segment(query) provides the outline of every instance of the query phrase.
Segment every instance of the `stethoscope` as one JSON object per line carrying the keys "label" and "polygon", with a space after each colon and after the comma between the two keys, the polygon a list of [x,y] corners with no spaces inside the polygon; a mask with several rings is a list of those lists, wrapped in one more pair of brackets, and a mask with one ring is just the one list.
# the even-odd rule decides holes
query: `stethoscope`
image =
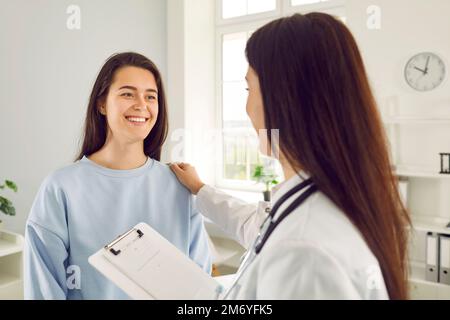
{"label": "stethoscope", "polygon": [[[274,205],[260,227],[258,234],[256,238],[245,255],[239,268],[232,284],[223,296],[222,299],[227,299],[230,295],[238,286],[239,281],[251,263],[262,250],[268,239],[275,229],[287,216],[304,202],[318,189],[313,183],[312,179],[307,179],[290,190],[279,199]],[[279,208],[290,198],[295,194],[305,189],[307,189],[299,195],[280,215],[276,221],[273,220]]]}

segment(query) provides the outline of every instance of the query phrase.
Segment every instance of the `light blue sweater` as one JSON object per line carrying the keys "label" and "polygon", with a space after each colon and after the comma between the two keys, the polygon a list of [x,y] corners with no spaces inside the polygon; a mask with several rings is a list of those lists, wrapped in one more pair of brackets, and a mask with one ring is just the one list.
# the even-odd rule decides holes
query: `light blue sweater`
{"label": "light blue sweater", "polygon": [[24,258],[24,282],[26,299],[128,299],[127,295],[91,266],[88,262],[88,257],[118,236],[140,222],[146,222],[204,269],[209,274],[211,270],[211,260],[202,217],[194,208],[193,199],[188,190],[181,185],[168,167],[155,160],[148,158],[146,164],[136,169],[128,170],[114,170],[103,167],[85,157],[79,161],[55,172],[45,179],[39,190],[30,212],[26,227]]}

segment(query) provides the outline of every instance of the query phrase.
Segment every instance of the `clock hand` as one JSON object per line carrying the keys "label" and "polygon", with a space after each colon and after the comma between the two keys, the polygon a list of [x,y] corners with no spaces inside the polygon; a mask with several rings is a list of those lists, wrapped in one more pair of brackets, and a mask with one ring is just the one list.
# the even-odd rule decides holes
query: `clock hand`
{"label": "clock hand", "polygon": [[428,72],[428,67],[430,59],[430,56],[428,56],[427,61],[425,67],[425,74],[429,73]]}
{"label": "clock hand", "polygon": [[424,75],[428,72],[427,71],[419,68],[415,66],[414,65],[414,69],[415,69],[422,72]]}

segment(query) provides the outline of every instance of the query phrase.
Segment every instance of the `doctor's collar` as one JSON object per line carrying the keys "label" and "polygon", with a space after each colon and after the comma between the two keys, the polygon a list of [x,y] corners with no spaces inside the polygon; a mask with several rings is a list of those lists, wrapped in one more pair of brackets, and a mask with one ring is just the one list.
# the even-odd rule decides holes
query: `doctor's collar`
{"label": "doctor's collar", "polygon": [[299,171],[299,172],[290,178],[277,185],[272,188],[271,195],[272,203],[274,203],[285,193],[296,185],[309,178],[310,178],[309,174],[303,171]]}

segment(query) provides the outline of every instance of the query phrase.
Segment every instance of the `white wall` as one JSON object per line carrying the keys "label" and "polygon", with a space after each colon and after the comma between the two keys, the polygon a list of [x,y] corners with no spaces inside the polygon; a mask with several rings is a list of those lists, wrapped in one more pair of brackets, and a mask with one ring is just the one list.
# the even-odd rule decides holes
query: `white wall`
{"label": "white wall", "polygon": [[180,159],[172,159],[172,153],[177,150],[174,150],[179,143],[184,147],[184,141],[175,139],[172,135],[176,131],[184,128],[185,124],[184,109],[185,111],[185,48],[185,38],[184,34],[185,18],[185,4],[183,0],[167,0],[167,75],[168,85],[167,87],[168,113],[170,124],[168,137],[162,156],[164,162],[178,161]]}
{"label": "white wall", "polygon": [[216,125],[215,74],[215,0],[168,0],[168,65],[169,103],[171,107],[171,134],[166,145],[165,161],[187,161],[194,164],[203,180],[213,184],[215,176],[215,145],[214,136]]}
{"label": "white wall", "polygon": [[[447,76],[447,81],[436,90],[426,93],[419,93],[410,88],[403,79],[403,71],[406,63],[414,54],[425,51],[435,52],[445,59],[448,67],[450,63],[450,19],[448,15],[450,8],[450,0],[376,0],[347,0],[347,15],[349,27],[356,38],[364,57],[368,73],[381,107],[386,99],[393,95],[398,96],[400,109],[399,111],[404,114],[443,114],[450,115],[450,83]],[[381,8],[381,30],[371,30],[366,27],[367,16],[366,9],[373,4]]]}
{"label": "white wall", "polygon": [[[97,74],[105,60],[113,53],[124,51],[136,51],[149,57],[158,65],[164,78],[167,74],[166,41],[166,0],[161,0],[38,0],[0,0],[0,179],[8,178],[18,182],[19,194],[6,193],[15,204],[17,215],[10,218],[0,213],[0,218],[8,229],[22,233],[34,197],[41,182],[50,172],[73,161],[77,150],[89,94]],[[81,30],[70,30],[66,29],[67,7],[73,3],[81,8]]]}
{"label": "white wall", "polygon": [[185,26],[186,44],[185,56],[186,60],[186,108],[185,112],[186,126],[188,135],[186,159],[194,163],[202,176],[208,183],[215,183],[215,159],[218,134],[217,129],[216,115],[215,68],[215,22],[215,1],[207,0],[187,0],[189,7],[187,5]]}
{"label": "white wall", "polygon": [[[358,42],[364,58],[369,76],[381,110],[384,110],[389,100],[396,101],[398,114],[429,118],[450,118],[450,0],[348,0],[347,10],[348,24]],[[435,173],[439,171],[440,163],[439,152],[450,152],[450,128],[446,125],[419,125],[403,124],[396,127],[395,139],[397,143],[397,163],[432,169]],[[449,180],[437,179],[428,180],[415,178],[411,181],[409,193],[410,207],[413,213],[424,215],[435,215],[444,217],[450,221],[450,191]],[[433,91],[421,93],[413,90],[407,85],[403,77],[405,63],[415,54],[424,51],[437,53],[447,63],[447,76],[442,85]],[[366,9],[371,5],[378,5],[381,10],[381,30],[369,30],[366,26],[367,17]]]}

